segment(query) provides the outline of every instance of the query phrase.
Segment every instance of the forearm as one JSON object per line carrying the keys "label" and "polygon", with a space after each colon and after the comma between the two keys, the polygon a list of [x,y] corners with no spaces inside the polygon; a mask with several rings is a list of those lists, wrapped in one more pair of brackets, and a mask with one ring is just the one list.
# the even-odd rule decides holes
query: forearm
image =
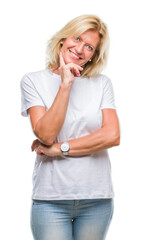
{"label": "forearm", "polygon": [[[96,132],[89,135],[87,135],[83,137],[71,140],[68,141],[68,142],[70,146],[69,155],[71,156],[84,155],[88,155],[93,153],[99,151],[113,147],[119,145],[120,141],[120,139],[119,132],[115,132],[109,129],[105,128],[102,128],[97,131]],[[56,146],[58,149],[58,154],[60,153],[61,155],[61,151],[59,150],[61,143],[57,143]]]}
{"label": "forearm", "polygon": [[[119,131],[115,132],[105,128],[101,128],[101,129],[92,134],[79,138],[67,141],[69,142],[70,148],[68,155],[71,156],[80,156],[89,155],[96,152],[115,146],[119,145],[120,141]],[[52,144],[54,145],[48,146],[42,144],[37,140],[35,140],[32,145],[32,151],[36,149],[37,150],[37,154],[51,156],[62,156],[63,154],[60,148],[61,144],[61,142],[57,143]]]}
{"label": "forearm", "polygon": [[84,70],[83,69],[82,67],[76,64],[72,63],[65,64],[65,62],[63,58],[61,51],[60,54],[60,68],[55,70],[60,74],[61,78],[61,84],[59,90],[53,103],[49,110],[38,120],[34,129],[34,132],[36,136],[40,139],[40,141],[46,145],[52,145],[54,142],[61,129],[65,119],[71,88],[75,78],[75,76],[80,76],[80,71]]}
{"label": "forearm", "polygon": [[57,94],[53,103],[51,107],[50,108],[37,123],[34,130],[35,135],[41,140],[41,142],[47,145],[52,145],[54,141],[54,140],[60,131],[64,122],[68,104],[70,92],[70,88],[64,87],[63,84],[61,84]]}

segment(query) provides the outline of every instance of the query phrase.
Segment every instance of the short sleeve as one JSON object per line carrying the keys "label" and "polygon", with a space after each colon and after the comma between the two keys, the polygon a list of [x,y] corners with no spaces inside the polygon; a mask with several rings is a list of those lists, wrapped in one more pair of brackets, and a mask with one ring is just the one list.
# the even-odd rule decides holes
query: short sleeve
{"label": "short sleeve", "polygon": [[105,76],[104,75],[103,82],[103,94],[102,98],[101,109],[109,108],[114,109],[116,109],[115,103],[114,94],[112,83],[110,79]]}
{"label": "short sleeve", "polygon": [[30,107],[39,105],[41,106],[45,106],[42,100],[42,99],[36,89],[33,83],[30,78],[26,75],[25,74],[21,80],[20,84],[21,92],[21,115],[25,117],[27,117],[27,109],[31,108]]}

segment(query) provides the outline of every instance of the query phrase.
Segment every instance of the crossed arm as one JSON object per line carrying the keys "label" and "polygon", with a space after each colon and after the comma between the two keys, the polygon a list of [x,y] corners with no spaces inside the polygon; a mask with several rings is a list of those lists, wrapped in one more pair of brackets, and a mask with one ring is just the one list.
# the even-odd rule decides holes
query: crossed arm
{"label": "crossed arm", "polygon": [[[98,151],[100,151],[120,144],[120,134],[119,123],[117,115],[115,110],[113,109],[103,109],[102,112],[103,118],[102,125],[101,129],[100,129],[93,133],[76,139],[70,140],[68,142],[70,146],[69,155],[74,156],[79,155],[88,155]],[[45,121],[45,116],[47,119],[47,113],[45,109],[43,107],[37,106],[38,107],[33,107],[28,110],[30,114],[31,121],[33,129],[37,129],[34,131],[39,140],[37,138],[34,142],[33,140],[32,148],[31,146],[33,152],[35,150],[37,154],[42,155],[55,156],[62,155],[62,153],[60,149],[61,142],[57,143],[50,142],[44,141],[45,139],[45,132],[38,129],[39,126],[39,129],[41,124],[42,126],[42,130],[43,128],[42,120]],[[35,115],[42,116],[37,122],[34,127]],[[58,128],[56,132],[57,135],[59,130],[59,125],[58,123]],[[53,122],[51,128],[52,130],[54,125],[55,126]],[[50,134],[53,133],[53,129],[52,131],[51,129]],[[40,132],[40,139],[38,133],[38,132]],[[49,128],[48,130],[48,135],[49,137]],[[54,138],[55,136],[55,129],[54,131]],[[46,126],[49,124],[45,124]],[[53,141],[53,137],[52,135],[52,139]],[[58,120],[53,120],[56,121]],[[63,120],[62,123],[63,125]]]}

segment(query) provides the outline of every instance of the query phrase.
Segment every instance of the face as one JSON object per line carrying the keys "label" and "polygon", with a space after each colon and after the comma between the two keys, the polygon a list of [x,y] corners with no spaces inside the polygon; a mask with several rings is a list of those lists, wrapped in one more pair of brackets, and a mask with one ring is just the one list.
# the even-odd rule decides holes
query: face
{"label": "face", "polygon": [[61,50],[64,60],[66,64],[70,63],[74,63],[80,66],[82,66],[88,62],[93,56],[100,39],[99,37],[99,33],[97,31],[91,30],[87,30],[87,31],[83,33],[79,36],[75,38],[70,37],[64,40],[63,43]]}

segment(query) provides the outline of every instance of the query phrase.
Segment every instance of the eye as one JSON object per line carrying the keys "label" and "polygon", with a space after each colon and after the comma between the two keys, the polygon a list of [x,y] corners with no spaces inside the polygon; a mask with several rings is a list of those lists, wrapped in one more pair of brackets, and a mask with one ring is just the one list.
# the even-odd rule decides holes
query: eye
{"label": "eye", "polygon": [[78,37],[75,38],[76,41],[80,41],[80,38]]}
{"label": "eye", "polygon": [[86,47],[91,51],[93,51],[93,48],[89,45]]}

